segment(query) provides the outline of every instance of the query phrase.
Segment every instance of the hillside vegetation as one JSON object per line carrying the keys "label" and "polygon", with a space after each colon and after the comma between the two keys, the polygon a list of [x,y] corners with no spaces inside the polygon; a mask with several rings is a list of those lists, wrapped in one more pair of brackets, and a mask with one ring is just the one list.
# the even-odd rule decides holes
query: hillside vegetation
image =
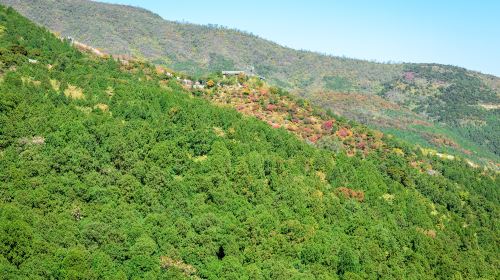
{"label": "hillside vegetation", "polygon": [[256,74],[264,76],[273,84],[285,88],[295,95],[303,97],[324,108],[423,146],[468,157],[482,164],[499,167],[500,155],[498,139],[500,135],[500,78],[450,66],[421,64],[385,64],[325,55],[286,48],[248,33],[212,25],[204,26],[168,21],[148,11],[128,6],[106,4],[84,0],[0,0],[4,4],[12,6],[29,18],[65,36],[69,36],[108,53],[145,58],[193,76],[201,76],[221,70],[253,70]]}
{"label": "hillside vegetation", "polygon": [[[296,98],[279,88],[273,87],[255,77],[248,77],[242,76],[237,79],[227,79],[211,75],[212,81],[217,81],[218,86],[212,87],[209,91],[205,91],[203,96],[216,103],[228,105],[245,114],[251,115],[267,122],[272,126],[276,128],[282,127],[296,134],[310,143],[322,146],[327,145],[342,148],[352,155],[358,152],[365,153],[373,147],[379,147],[380,133],[370,134],[366,128],[358,125],[354,126],[344,118],[339,119],[331,110],[323,110],[311,105],[305,100]],[[393,115],[400,125],[407,121],[406,126],[420,127],[426,138],[442,151],[451,152],[451,154],[463,154],[474,167],[481,158],[473,155],[470,150],[466,150],[449,138],[444,137],[437,133],[430,132],[433,127],[431,123],[420,118],[416,114],[406,111],[406,120],[400,114]],[[483,124],[482,129],[477,131],[477,138],[497,135],[492,127],[489,132]],[[380,104],[370,104],[379,109],[401,109],[396,105],[385,107],[385,101],[380,101]],[[406,140],[412,134],[403,134],[393,128],[391,132]],[[493,162],[486,162],[487,166],[494,170],[498,170],[498,165]],[[368,100],[362,95],[357,98],[357,103]],[[497,139],[493,137],[491,141],[492,147],[496,148]],[[480,149],[479,144],[471,148]],[[418,142],[410,138],[413,143]],[[341,97],[339,101],[345,102]],[[195,95],[199,91],[195,89]],[[423,147],[426,143],[421,143]],[[406,128],[398,126],[402,129]]]}
{"label": "hillside vegetation", "polygon": [[[277,129],[253,117],[245,117],[233,109],[216,106],[181,87],[176,80],[157,73],[154,66],[139,62],[123,63],[82,53],[16,13],[13,9],[0,8],[0,279],[364,279],[497,279],[499,275],[499,178],[495,173],[469,167],[462,160],[442,160],[386,137],[377,138],[383,143],[364,153],[349,153],[343,145],[336,153],[330,148],[319,149],[305,143],[284,129]],[[351,123],[353,131],[362,130],[373,136],[376,132]]]}

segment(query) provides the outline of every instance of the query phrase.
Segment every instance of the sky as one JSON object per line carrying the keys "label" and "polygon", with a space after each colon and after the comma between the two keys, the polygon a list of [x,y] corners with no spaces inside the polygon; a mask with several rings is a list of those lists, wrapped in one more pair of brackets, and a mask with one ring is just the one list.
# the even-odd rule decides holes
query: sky
{"label": "sky", "polygon": [[500,0],[382,0],[378,1],[362,0],[322,0],[253,0],[249,1],[223,0],[168,0],[164,1],[146,0],[99,0],[104,2],[131,5],[145,8],[169,20],[202,24],[217,24],[250,32],[261,37],[295,49],[304,49],[334,55],[385,62],[430,62],[455,65],[500,77]]}

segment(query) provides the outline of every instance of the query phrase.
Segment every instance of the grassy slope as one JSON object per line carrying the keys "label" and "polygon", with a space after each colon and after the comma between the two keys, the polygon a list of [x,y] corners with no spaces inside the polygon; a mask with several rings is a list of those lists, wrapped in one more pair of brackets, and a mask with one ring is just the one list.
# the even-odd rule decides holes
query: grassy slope
{"label": "grassy slope", "polygon": [[[364,159],[312,148],[283,130],[276,130],[255,119],[244,117],[233,110],[219,108],[185,93],[174,81],[161,88],[152,66],[135,64],[130,73],[121,71],[118,63],[81,54],[12,11],[0,7],[0,54],[1,67],[0,104],[0,270],[5,278],[59,279],[134,278],[187,278],[191,276],[213,279],[245,277],[255,279],[373,278],[382,277],[393,279],[411,278],[428,279],[452,277],[498,279],[498,177],[469,167],[463,162],[424,157],[411,148],[387,141],[388,148],[372,152]],[[430,176],[419,168],[419,163],[436,171],[438,175]],[[36,58],[38,63],[30,64],[27,58]]]}

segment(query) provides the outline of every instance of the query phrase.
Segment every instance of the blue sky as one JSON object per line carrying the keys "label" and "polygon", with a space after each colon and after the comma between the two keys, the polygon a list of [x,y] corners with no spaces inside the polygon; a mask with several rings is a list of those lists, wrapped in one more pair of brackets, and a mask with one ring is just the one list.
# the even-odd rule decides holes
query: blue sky
{"label": "blue sky", "polygon": [[443,0],[439,1],[429,0],[384,1],[352,0],[339,1],[333,0],[274,1],[270,0],[233,1],[225,0],[177,0],[173,1],[137,0],[109,0],[101,2],[118,3],[142,7],[152,11],[169,20],[183,21],[201,24],[218,24],[247,31],[259,36],[296,49],[305,49],[334,55],[380,61],[431,62],[456,65],[483,72],[500,76],[500,1],[490,0]]}

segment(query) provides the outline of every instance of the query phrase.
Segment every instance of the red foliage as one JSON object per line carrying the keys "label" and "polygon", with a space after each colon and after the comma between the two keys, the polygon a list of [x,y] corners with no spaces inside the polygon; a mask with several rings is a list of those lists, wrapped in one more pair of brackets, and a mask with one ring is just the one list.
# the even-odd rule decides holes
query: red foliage
{"label": "red foliage", "polygon": [[404,75],[404,79],[408,81],[413,81],[415,77],[415,73],[410,71],[411,72],[405,72]]}
{"label": "red foliage", "polygon": [[346,128],[341,128],[335,133],[341,138],[345,138],[349,136],[352,136],[353,132]]}
{"label": "red foliage", "polygon": [[365,195],[363,191],[357,191],[344,187],[341,187],[337,188],[337,191],[341,193],[347,198],[352,198],[358,200],[359,202],[363,202],[364,200]]}
{"label": "red foliage", "polygon": [[366,148],[366,142],[362,141],[357,144],[357,148],[363,150]]}
{"label": "red foliage", "polygon": [[267,110],[272,111],[274,111],[277,107],[277,106],[272,104],[268,104],[267,106]]}
{"label": "red foliage", "polygon": [[329,121],[325,121],[322,126],[323,129],[327,130],[331,130],[333,126],[333,125],[335,122],[335,120],[327,120]]}

